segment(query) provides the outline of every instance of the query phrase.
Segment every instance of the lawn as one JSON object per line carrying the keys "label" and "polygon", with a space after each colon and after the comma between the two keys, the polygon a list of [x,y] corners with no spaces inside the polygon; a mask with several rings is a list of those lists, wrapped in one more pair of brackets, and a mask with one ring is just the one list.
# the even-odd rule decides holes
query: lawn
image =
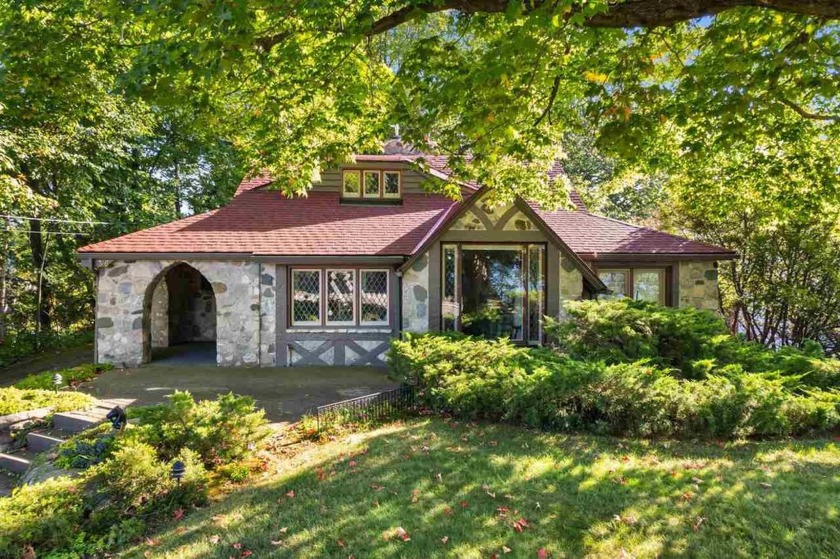
{"label": "lawn", "polygon": [[840,556],[840,447],[833,441],[738,443],[639,442],[589,436],[548,435],[513,427],[424,419],[395,424],[321,445],[310,443],[289,450],[276,471],[205,508],[193,511],[128,552],[127,557],[217,558],[240,557],[494,557],[641,557],[664,556],[731,557],[779,556],[794,557]]}

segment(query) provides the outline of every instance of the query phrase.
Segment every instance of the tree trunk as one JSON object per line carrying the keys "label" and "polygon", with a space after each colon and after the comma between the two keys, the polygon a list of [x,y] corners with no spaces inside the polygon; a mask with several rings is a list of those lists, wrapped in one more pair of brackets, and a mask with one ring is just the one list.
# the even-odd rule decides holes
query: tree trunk
{"label": "tree trunk", "polygon": [[7,280],[9,260],[10,234],[8,231],[11,227],[9,218],[4,218],[5,230],[2,234],[3,240],[2,252],[0,252],[0,257],[3,261],[0,261],[0,346],[4,345],[7,331],[5,311],[7,305],[6,301],[7,291]]}
{"label": "tree trunk", "polygon": [[47,254],[41,227],[43,223],[38,219],[30,219],[29,224],[29,239],[33,268],[36,272],[37,282],[36,332],[39,336],[41,332],[50,330],[51,322],[51,286],[45,274],[47,267]]}

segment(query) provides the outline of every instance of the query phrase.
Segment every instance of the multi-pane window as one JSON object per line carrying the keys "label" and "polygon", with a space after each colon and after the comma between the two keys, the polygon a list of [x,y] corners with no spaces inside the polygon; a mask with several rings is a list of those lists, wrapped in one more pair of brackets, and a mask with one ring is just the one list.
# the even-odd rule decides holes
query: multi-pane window
{"label": "multi-pane window", "polygon": [[379,198],[381,189],[381,173],[378,171],[369,171],[365,170],[363,174],[364,179],[363,188],[363,196],[366,197]]}
{"label": "multi-pane window", "polygon": [[367,169],[354,169],[352,170],[344,170],[342,174],[342,197],[346,199],[363,199],[368,200],[399,199],[401,195],[401,171],[386,171]]}
{"label": "multi-pane window", "polygon": [[389,282],[390,278],[388,270],[350,269],[331,269],[295,269],[291,270],[291,326],[347,326],[356,325],[367,326],[388,325],[390,317],[389,310],[390,303]]}
{"label": "multi-pane window", "polygon": [[541,244],[443,244],[442,249],[441,306],[442,329],[457,330],[468,334],[490,338],[506,337],[514,341],[525,343],[540,343],[542,336],[542,318],[545,311],[545,246]]}
{"label": "multi-pane window", "polygon": [[292,270],[292,298],[292,324],[297,325],[312,325],[321,323],[321,270]]}
{"label": "multi-pane window", "polygon": [[360,289],[361,311],[360,324],[380,325],[388,323],[388,306],[389,302],[388,291],[388,272],[385,270],[360,270]]}
{"label": "multi-pane window", "polygon": [[355,289],[354,270],[327,270],[327,289],[326,293],[327,299],[327,310],[326,323],[336,325],[345,325],[354,323],[355,315],[354,311]]}
{"label": "multi-pane window", "polygon": [[625,268],[623,269],[601,269],[598,275],[610,292],[603,297],[608,298],[615,298],[630,297],[634,299],[653,302],[666,305],[665,270],[662,268]]}
{"label": "multi-pane window", "polygon": [[383,197],[388,198],[396,198],[400,196],[400,190],[401,186],[400,184],[401,176],[400,172],[396,171],[395,172],[385,171],[383,174],[384,181],[383,182]]}
{"label": "multi-pane window", "polygon": [[350,170],[343,171],[343,186],[342,195],[345,197],[359,197],[361,190],[361,175],[360,171]]}

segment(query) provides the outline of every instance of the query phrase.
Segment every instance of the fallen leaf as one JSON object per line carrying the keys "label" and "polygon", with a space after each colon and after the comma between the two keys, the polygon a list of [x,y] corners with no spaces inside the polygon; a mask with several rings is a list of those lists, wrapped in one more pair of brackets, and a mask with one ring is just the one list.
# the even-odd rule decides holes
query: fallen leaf
{"label": "fallen leaf", "polygon": [[408,533],[404,528],[400,527],[399,526],[396,530],[396,536],[402,540],[403,542],[407,542],[411,539]]}
{"label": "fallen leaf", "polygon": [[172,516],[174,520],[178,521],[182,519],[184,517],[185,513],[184,509],[179,507],[179,508],[173,511]]}
{"label": "fallen leaf", "polygon": [[220,540],[220,536],[218,535],[210,535],[208,539],[210,543],[214,545],[218,544]]}
{"label": "fallen leaf", "polygon": [[286,497],[290,498],[294,498],[295,496],[295,492],[294,490],[290,490],[290,491],[286,493]]}
{"label": "fallen leaf", "polygon": [[240,543],[236,543],[232,544],[232,546],[233,548],[238,550],[242,548],[242,544]]}
{"label": "fallen leaf", "polygon": [[771,483],[763,482],[760,484],[762,488],[769,489],[773,488]]}
{"label": "fallen leaf", "polygon": [[522,518],[519,519],[512,524],[512,526],[515,532],[520,533],[526,528],[528,527],[528,523],[526,519]]}
{"label": "fallen leaf", "polygon": [[467,508],[468,506],[468,502],[466,500],[462,500],[460,504],[462,508]]}
{"label": "fallen leaf", "polygon": [[445,515],[450,516],[454,513],[453,512],[451,508],[452,507],[446,506],[443,511]]}
{"label": "fallen leaf", "polygon": [[421,492],[419,489],[415,489],[413,490],[412,491],[412,497],[411,502],[413,503],[417,503],[419,499]]}
{"label": "fallen leaf", "polygon": [[449,539],[449,537],[447,536],[445,536],[440,539],[440,540],[444,546],[445,545],[448,543]]}
{"label": "fallen leaf", "polygon": [[148,538],[145,539],[145,544],[150,547],[159,545],[161,541],[151,538],[146,537]]}
{"label": "fallen leaf", "polygon": [[496,494],[492,492],[487,491],[486,494],[492,498],[495,498],[496,496]]}
{"label": "fallen leaf", "polygon": [[283,527],[278,531],[282,534],[285,534],[288,530],[288,528],[287,527]]}
{"label": "fallen leaf", "polygon": [[241,558],[245,558],[250,556],[254,553],[252,551],[248,550],[243,550],[240,556]]}
{"label": "fallen leaf", "polygon": [[547,559],[550,557],[550,553],[543,547],[544,548],[540,548],[537,552],[537,555],[538,559]]}
{"label": "fallen leaf", "polygon": [[692,528],[695,532],[698,531],[702,523],[706,520],[704,517],[700,517],[698,516],[692,526]]}
{"label": "fallen leaf", "polygon": [[512,549],[507,547],[508,546],[502,546],[502,552],[505,554],[511,553]]}
{"label": "fallen leaf", "polygon": [[338,539],[336,543],[342,549],[346,548],[345,547],[345,543],[343,539]]}
{"label": "fallen leaf", "polygon": [[355,461],[350,461],[348,465],[349,465],[350,468],[355,468],[357,466],[357,462]]}

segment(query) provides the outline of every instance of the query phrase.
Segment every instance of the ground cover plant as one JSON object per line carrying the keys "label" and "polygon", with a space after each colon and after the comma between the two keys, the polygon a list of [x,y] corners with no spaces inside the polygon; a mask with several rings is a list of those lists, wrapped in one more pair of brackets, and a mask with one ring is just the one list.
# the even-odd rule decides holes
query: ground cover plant
{"label": "ground cover plant", "polygon": [[[220,396],[217,400],[197,402],[187,393],[175,393],[169,403],[136,410],[130,414],[134,419],[123,431],[116,432],[105,426],[82,433],[59,446],[54,464],[62,468],[82,468],[75,477],[61,477],[15,489],[11,496],[0,500],[0,557],[19,557],[30,549],[63,557],[97,556],[139,537],[152,525],[167,517],[181,517],[193,507],[205,503],[213,479],[240,476],[261,441],[269,434],[262,410],[257,410],[252,399],[231,394]],[[171,472],[176,461],[185,465],[185,476],[179,481],[172,479]]]}
{"label": "ground cover plant", "polygon": [[279,471],[155,533],[121,555],[131,559],[143,557],[225,559],[229,557],[405,557],[410,558],[567,557],[746,556],[828,557],[840,554],[840,530],[836,522],[840,449],[833,442],[760,442],[719,444],[633,441],[593,436],[550,434],[509,426],[427,418],[388,425],[373,431],[348,435],[324,444],[307,443],[278,462]]}
{"label": "ground cover plant", "polygon": [[838,362],[791,348],[776,353],[727,334],[720,320],[712,315],[692,310],[676,310],[627,302],[591,302],[570,304],[571,325],[549,325],[559,344],[557,349],[530,349],[515,346],[506,340],[484,340],[455,334],[408,336],[392,343],[391,362],[396,373],[419,389],[420,396],[431,408],[466,417],[518,423],[534,427],[636,436],[733,438],[825,434],[840,428],[840,394],[835,387]]}
{"label": "ground cover plant", "polygon": [[61,391],[33,389],[21,389],[14,387],[0,388],[0,416],[49,407],[55,412],[69,411],[86,407],[92,404],[94,399],[86,394],[74,391]]}
{"label": "ground cover plant", "polygon": [[67,387],[74,388],[79,384],[93,379],[100,374],[109,370],[113,370],[114,366],[110,364],[104,363],[102,364],[85,364],[57,371],[46,371],[39,373],[30,375],[18,382],[14,386],[21,389],[30,389],[53,390],[56,388],[54,380],[56,374],[61,375],[61,383],[57,388],[63,388]]}

